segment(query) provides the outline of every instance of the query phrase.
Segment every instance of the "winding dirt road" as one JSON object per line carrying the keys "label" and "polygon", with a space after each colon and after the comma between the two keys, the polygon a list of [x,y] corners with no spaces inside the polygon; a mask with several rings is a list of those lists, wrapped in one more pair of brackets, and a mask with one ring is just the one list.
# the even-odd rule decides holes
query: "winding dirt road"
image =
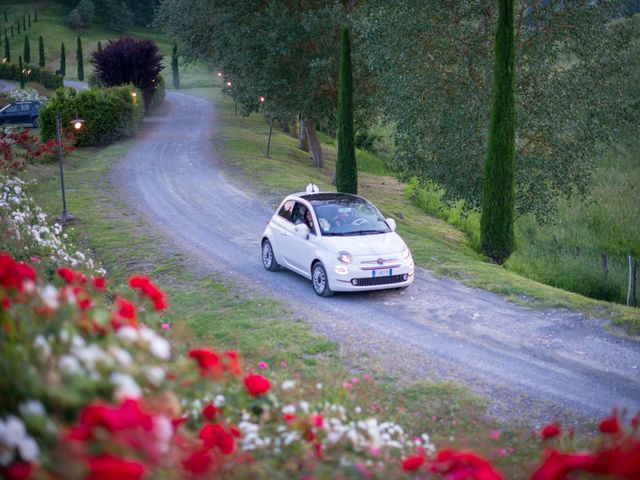
{"label": "winding dirt road", "polygon": [[338,343],[347,366],[366,373],[372,368],[405,379],[448,379],[463,383],[491,400],[490,412],[503,418],[524,414],[538,422],[575,416],[590,418],[605,416],[615,406],[635,412],[640,409],[640,342],[613,336],[603,329],[604,322],[585,318],[576,312],[525,309],[508,302],[491,293],[467,287],[445,278],[436,278],[421,268],[414,283],[408,290],[339,295],[326,299],[315,296],[309,281],[289,272],[266,272],[261,265],[259,239],[274,206],[237,187],[224,176],[215,147],[218,121],[213,106],[205,99],[181,93],[168,92],[166,112],[146,119],[148,125],[132,150],[112,170],[112,183],[148,221],[151,229],[166,236],[204,272],[233,279],[249,290],[279,298],[317,330]]}

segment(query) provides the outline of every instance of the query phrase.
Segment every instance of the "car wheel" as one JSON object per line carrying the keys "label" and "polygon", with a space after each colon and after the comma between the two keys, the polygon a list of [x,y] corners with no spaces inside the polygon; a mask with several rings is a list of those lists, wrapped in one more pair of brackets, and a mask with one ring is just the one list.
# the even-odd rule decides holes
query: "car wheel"
{"label": "car wheel", "polygon": [[329,289],[329,285],[328,278],[325,269],[321,262],[316,262],[312,268],[312,282],[314,290],[316,294],[322,297],[327,297],[331,296],[335,293]]}
{"label": "car wheel", "polygon": [[38,128],[39,126],[39,121],[38,117],[34,117],[32,120],[32,125],[34,128]]}
{"label": "car wheel", "polygon": [[265,240],[262,244],[262,259],[263,265],[267,271],[277,271],[280,267],[275,258],[272,246],[269,240]]}

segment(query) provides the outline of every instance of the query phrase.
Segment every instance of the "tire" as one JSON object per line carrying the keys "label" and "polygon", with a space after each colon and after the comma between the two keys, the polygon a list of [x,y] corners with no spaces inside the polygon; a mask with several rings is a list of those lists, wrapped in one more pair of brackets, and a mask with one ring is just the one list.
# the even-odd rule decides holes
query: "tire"
{"label": "tire", "polygon": [[31,122],[33,127],[36,128],[40,127],[39,126],[39,121],[38,117],[34,117]]}
{"label": "tire", "polygon": [[264,268],[269,271],[276,271],[280,269],[280,265],[276,261],[272,246],[269,240],[264,240],[262,244],[262,260]]}
{"label": "tire", "polygon": [[328,297],[333,296],[334,292],[330,290],[327,276],[326,271],[324,267],[321,262],[316,262],[312,267],[311,275],[312,277],[312,283],[314,290],[316,294],[322,297]]}

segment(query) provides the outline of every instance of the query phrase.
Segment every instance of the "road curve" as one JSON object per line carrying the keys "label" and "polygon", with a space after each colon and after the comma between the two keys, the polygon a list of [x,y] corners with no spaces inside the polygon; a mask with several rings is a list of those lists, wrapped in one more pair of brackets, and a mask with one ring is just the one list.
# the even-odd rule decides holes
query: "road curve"
{"label": "road curve", "polygon": [[112,180],[121,194],[147,218],[152,229],[166,235],[204,271],[230,277],[252,290],[279,298],[310,323],[315,330],[325,334],[339,344],[346,364],[365,373],[370,368],[405,379],[445,379],[459,381],[491,400],[490,412],[505,418],[524,414],[538,422],[570,416],[597,418],[608,414],[614,406],[636,413],[640,408],[640,342],[614,336],[603,329],[603,322],[569,311],[525,309],[482,290],[469,288],[446,278],[438,278],[419,268],[414,284],[406,290],[339,295],[326,299],[315,296],[309,281],[289,272],[266,272],[261,265],[259,243],[261,234],[273,209],[250,192],[243,191],[223,176],[213,140],[218,138],[216,112],[208,100],[178,92],[168,92],[166,112],[148,118],[146,127],[133,148],[112,170]]}

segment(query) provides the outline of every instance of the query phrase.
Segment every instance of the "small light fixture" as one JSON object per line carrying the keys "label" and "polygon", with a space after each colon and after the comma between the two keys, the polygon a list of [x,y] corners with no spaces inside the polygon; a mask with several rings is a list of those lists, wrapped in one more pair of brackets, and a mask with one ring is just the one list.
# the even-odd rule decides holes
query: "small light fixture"
{"label": "small light fixture", "polygon": [[220,77],[222,77],[222,72],[217,72],[217,76]]}
{"label": "small light fixture", "polygon": [[227,81],[226,84],[226,86],[230,87],[232,86],[232,82],[231,81]]}
{"label": "small light fixture", "polygon": [[76,131],[80,130],[82,127],[84,123],[84,120],[79,118],[76,115],[76,118],[70,122],[73,126]]}
{"label": "small light fixture", "polygon": [[264,96],[260,96],[259,99],[261,103],[264,103],[265,102],[265,98]]}

